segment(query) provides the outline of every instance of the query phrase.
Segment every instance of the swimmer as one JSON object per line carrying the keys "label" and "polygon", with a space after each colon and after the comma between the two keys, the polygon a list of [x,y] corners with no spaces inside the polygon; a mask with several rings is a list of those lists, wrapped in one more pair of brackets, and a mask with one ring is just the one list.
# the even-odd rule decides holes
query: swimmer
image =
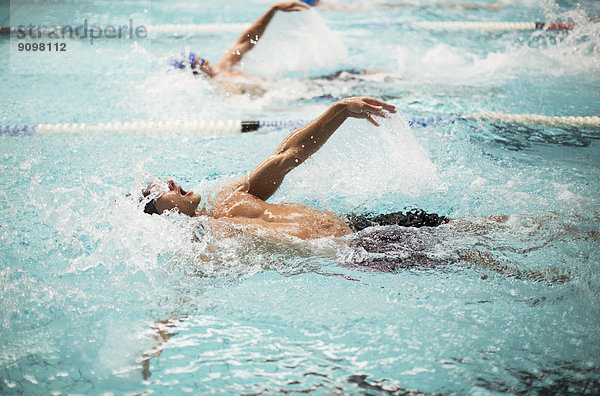
{"label": "swimmer", "polygon": [[[383,271],[393,271],[417,266],[428,268],[465,261],[513,278],[554,283],[561,283],[569,280],[569,275],[553,269],[538,271],[516,269],[499,261],[489,253],[471,249],[452,259],[430,257],[417,240],[421,234],[415,234],[408,230],[371,228],[377,226],[398,225],[406,227],[426,227],[431,230],[440,225],[452,222],[454,232],[487,232],[491,226],[507,223],[508,216],[490,216],[480,230],[475,225],[420,211],[374,215],[348,215],[343,219],[332,212],[294,203],[270,203],[266,202],[279,188],[287,174],[300,165],[321,148],[335,131],[349,118],[365,119],[374,125],[380,126],[375,117],[386,117],[388,113],[396,113],[396,106],[371,97],[353,97],[338,101],[312,122],[290,133],[268,157],[244,176],[227,184],[217,192],[214,198],[200,206],[202,199],[200,194],[185,190],[172,180],[150,183],[142,192],[140,202],[144,204],[144,212],[153,215],[173,211],[192,217],[204,216],[216,235],[232,236],[236,234],[247,233],[277,241],[307,240],[328,237],[341,237],[352,234],[351,242],[352,246],[382,257],[355,255],[351,260],[354,264]],[[408,257],[398,257],[395,250],[402,245],[401,253],[412,252]]]}
{"label": "swimmer", "polygon": [[278,239],[289,237],[304,239],[312,239],[326,237],[339,237],[353,232],[351,226],[334,213],[298,204],[289,203],[273,204],[266,202],[278,189],[287,174],[302,163],[321,148],[335,131],[349,118],[365,119],[375,126],[380,126],[375,117],[386,117],[388,113],[396,113],[395,106],[371,97],[354,97],[344,99],[335,103],[313,122],[290,133],[280,144],[273,153],[243,177],[227,185],[216,194],[209,207],[205,204],[200,207],[201,195],[192,191],[186,191],[172,180],[153,183],[143,192],[144,212],[151,214],[161,214],[167,211],[174,210],[189,216],[207,216],[223,224],[269,235]]}
{"label": "swimmer", "polygon": [[218,62],[212,64],[207,60],[192,52],[185,54],[183,58],[172,63],[175,68],[184,68],[189,65],[195,74],[201,74],[218,82],[226,93],[233,94],[239,94],[262,95],[265,90],[261,86],[263,79],[252,77],[235,70],[235,67],[249,51],[253,49],[266,30],[269,24],[277,12],[296,12],[311,8],[303,1],[282,1],[274,4],[243,33],[233,45]]}
{"label": "swimmer", "polygon": [[[234,95],[247,94],[251,96],[260,96],[266,92],[265,86],[266,80],[262,78],[251,76],[236,70],[236,66],[250,50],[252,50],[264,33],[277,11],[288,12],[296,12],[309,8],[316,1],[288,1],[275,3],[249,28],[240,36],[236,42],[217,63],[213,64],[193,52],[184,53],[181,58],[170,63],[176,68],[184,69],[189,66],[194,74],[203,75],[216,82],[220,89],[227,95]],[[341,78],[355,78],[359,76],[381,73],[381,71],[377,71],[358,69],[348,69],[316,78],[330,80]]]}

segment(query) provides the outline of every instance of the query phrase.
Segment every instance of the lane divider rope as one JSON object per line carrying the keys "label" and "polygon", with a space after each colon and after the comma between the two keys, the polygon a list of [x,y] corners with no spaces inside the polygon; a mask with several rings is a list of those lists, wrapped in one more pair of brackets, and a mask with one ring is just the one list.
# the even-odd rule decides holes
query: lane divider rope
{"label": "lane divider rope", "polygon": [[553,30],[572,30],[576,23],[569,22],[559,23],[531,22],[473,22],[469,21],[463,22],[431,22],[425,21],[423,22],[412,22],[412,27],[434,30],[470,30],[493,31],[527,30],[540,30],[544,29]]}
{"label": "lane divider rope", "polygon": [[[59,25],[47,26],[49,25],[24,25],[20,26],[0,27],[0,34],[11,35],[25,35],[35,37],[39,35],[43,37],[53,34],[62,38],[64,30],[65,39],[72,34],[80,38],[85,32],[96,31],[113,31],[117,34],[119,26],[81,25],[72,26],[68,25],[63,26]],[[154,33],[171,34],[198,33],[229,32],[238,32],[249,28],[252,23],[209,23],[207,24],[171,24],[143,25],[148,33]],[[124,35],[132,34],[128,27],[122,31]]]}
{"label": "lane divider rope", "polygon": [[486,121],[492,123],[517,124],[525,126],[542,126],[568,128],[580,127],[589,128],[600,128],[600,117],[596,116],[586,116],[582,117],[568,116],[549,116],[537,114],[510,114],[494,112],[481,112],[468,115],[467,118],[474,121]]}
{"label": "lane divider rope", "polygon": [[[503,22],[439,21],[402,22],[394,21],[390,22],[367,22],[348,24],[336,24],[334,21],[333,26],[371,26],[375,27],[400,26],[419,29],[442,30],[478,30],[483,31],[540,30],[544,29],[553,30],[572,30],[575,26],[574,22]],[[239,32],[249,28],[251,23],[211,23],[209,24],[168,24],[144,25],[148,33],[156,34],[165,34],[180,35],[196,33]],[[86,31],[97,30],[106,31],[111,28],[116,32],[117,27],[92,25],[80,26],[28,26],[0,27],[0,34],[25,35],[25,37],[34,37],[39,36],[46,37],[51,34],[57,35],[57,38],[68,38],[74,34],[80,39],[85,27]],[[62,29],[66,29],[64,35]],[[128,28],[125,33],[129,32]]]}
{"label": "lane divider rope", "polygon": [[221,24],[173,24],[151,25],[148,27],[149,32],[154,33],[169,34],[173,33],[177,34],[188,33],[201,33],[224,32],[239,32],[248,29],[251,25],[251,23],[225,23]]}
{"label": "lane divider rope", "polygon": [[[190,121],[156,122],[141,121],[127,122],[113,122],[90,125],[83,123],[67,124],[69,123],[26,125],[0,125],[0,135],[65,134],[88,133],[151,133],[188,132],[214,135],[243,133],[269,129],[294,129],[308,124],[311,120],[251,121],[229,120],[227,121]],[[515,124],[525,126],[541,126],[565,128],[600,128],[600,117],[596,116],[578,117],[568,117],[548,116],[536,114],[509,114],[493,112],[482,112],[465,115],[461,117],[420,117],[408,119],[409,126],[424,127],[442,123],[462,121],[470,121],[509,124]]]}

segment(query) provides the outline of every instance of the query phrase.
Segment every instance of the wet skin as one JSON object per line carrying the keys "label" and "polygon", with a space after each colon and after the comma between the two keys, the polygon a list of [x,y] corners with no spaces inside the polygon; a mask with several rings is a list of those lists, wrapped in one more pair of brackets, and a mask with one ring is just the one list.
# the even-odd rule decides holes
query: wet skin
{"label": "wet skin", "polygon": [[169,190],[156,200],[156,207],[159,213],[173,209],[190,216],[205,215],[216,219],[243,226],[250,230],[261,230],[279,237],[283,235],[306,239],[326,237],[337,237],[351,233],[351,229],[334,213],[302,205],[286,203],[278,204],[270,204],[265,201],[275,193],[288,173],[301,164],[319,149],[347,118],[365,119],[374,125],[380,126],[374,117],[385,117],[387,113],[396,113],[394,106],[374,98],[367,97],[345,98],[334,104],[319,117],[307,125],[294,131],[283,140],[273,153],[242,178],[227,185],[217,193],[209,209],[199,207],[201,196],[191,191],[186,191],[171,180],[167,181]]}
{"label": "wet skin", "polygon": [[167,180],[169,190],[163,194],[160,198],[156,200],[155,205],[159,213],[176,208],[179,212],[190,216],[194,216],[197,208],[201,202],[201,198],[200,194],[195,193],[192,191],[184,191],[181,186],[177,184],[171,179]]}

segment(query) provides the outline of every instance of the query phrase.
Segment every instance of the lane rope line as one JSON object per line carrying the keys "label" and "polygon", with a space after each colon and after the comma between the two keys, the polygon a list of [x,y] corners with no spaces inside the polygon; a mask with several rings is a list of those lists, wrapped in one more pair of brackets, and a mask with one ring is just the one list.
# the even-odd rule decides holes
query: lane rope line
{"label": "lane rope line", "polygon": [[545,28],[549,30],[572,30],[576,23],[568,22],[547,23],[545,22],[473,22],[469,21],[463,22],[431,22],[425,21],[423,22],[413,22],[412,27],[434,30],[469,30],[492,31],[541,30]]}
{"label": "lane rope line", "polygon": [[[361,22],[349,24],[341,24],[333,22],[331,26],[361,26],[384,27],[397,26],[420,29],[439,30],[454,30],[504,31],[551,30],[571,30],[577,25],[573,22],[508,22],[438,21],[404,22],[395,21],[387,22],[377,22]],[[21,26],[0,27],[0,34],[13,35],[35,38],[47,37],[52,34],[59,38],[81,38],[83,34],[95,31],[109,32],[111,35],[117,32],[118,26],[102,26],[98,25],[66,26],[25,25]],[[155,34],[165,34],[180,35],[196,33],[235,32],[244,31],[250,27],[252,23],[211,23],[207,24],[169,24],[143,25],[148,33]],[[125,36],[130,33],[130,29],[125,29]]]}
{"label": "lane rope line", "polygon": [[[185,132],[214,135],[243,133],[269,129],[294,129],[308,124],[312,120],[276,120],[254,121],[229,120],[225,121],[178,121],[156,122],[143,121],[125,122],[112,122],[90,125],[83,123],[70,123],[23,125],[0,125],[0,135],[62,134],[90,133],[160,133]],[[540,126],[566,128],[600,128],[600,117],[596,116],[577,117],[569,116],[550,116],[535,114],[511,114],[492,112],[480,112],[458,117],[416,117],[408,120],[409,125],[416,127],[427,127],[436,124],[461,121],[470,121],[520,125],[525,126]]]}

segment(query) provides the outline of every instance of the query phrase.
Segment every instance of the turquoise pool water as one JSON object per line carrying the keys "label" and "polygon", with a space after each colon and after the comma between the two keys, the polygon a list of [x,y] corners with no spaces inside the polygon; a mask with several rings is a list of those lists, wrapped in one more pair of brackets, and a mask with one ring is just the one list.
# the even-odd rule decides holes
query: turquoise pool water
{"label": "turquoise pool water", "polygon": [[[0,394],[177,394],[238,393],[396,394],[406,390],[446,394],[599,393],[600,368],[599,131],[458,121],[411,129],[404,119],[423,116],[448,117],[483,111],[571,116],[600,116],[600,26],[585,21],[600,16],[600,6],[594,1],[504,1],[502,10],[467,10],[432,1],[408,1],[394,10],[369,7],[358,12],[320,11],[278,18],[242,67],[269,78],[263,97],[224,96],[206,80],[168,69],[168,59],[189,47],[216,61],[238,33],[163,35],[145,41],[99,40],[93,44],[68,40],[67,60],[32,54],[23,62],[8,36],[0,36],[2,102],[0,124],[81,123],[207,119],[303,120],[314,118],[339,97],[371,94],[396,104],[400,113],[377,129],[355,120],[348,121],[318,154],[290,174],[272,201],[296,202],[336,211],[381,213],[415,207],[460,219],[437,229],[406,229],[403,242],[378,255],[351,248],[352,241],[383,229],[348,237],[287,244],[268,242],[249,236],[217,240],[201,219],[144,215],[124,196],[150,175],[172,176],[184,186],[207,194],[256,165],[291,131],[282,129],[226,136],[183,133],[0,135]],[[76,24],[85,18],[96,23],[248,23],[263,13],[269,1],[231,1],[207,5],[180,1],[66,2],[2,4],[2,26],[18,22]],[[440,32],[380,23],[420,21],[579,21],[572,32]],[[381,271],[355,262],[383,257],[407,260],[424,256],[448,265]],[[380,75],[330,81],[310,78],[351,66],[384,71]],[[499,273],[484,266],[491,260],[466,260],[474,250],[504,267]],[[510,216],[505,224],[486,220],[497,213]],[[163,342],[158,328],[171,335]]]}

